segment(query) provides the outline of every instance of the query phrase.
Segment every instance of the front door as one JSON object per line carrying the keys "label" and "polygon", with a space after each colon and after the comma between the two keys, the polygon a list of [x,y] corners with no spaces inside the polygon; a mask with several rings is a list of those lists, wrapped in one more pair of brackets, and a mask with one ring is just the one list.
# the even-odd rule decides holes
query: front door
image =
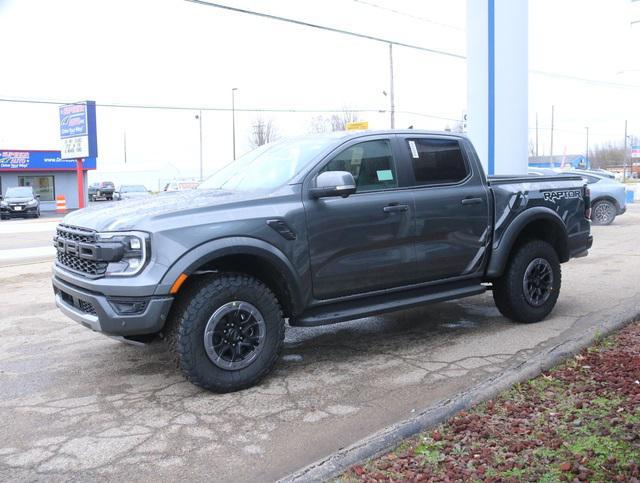
{"label": "front door", "polygon": [[400,188],[403,183],[399,178],[390,137],[373,137],[366,140],[354,140],[332,155],[313,177],[324,171],[350,171],[356,180],[357,192],[346,198],[335,197],[316,199],[306,196],[304,202],[306,214],[314,297],[318,299],[327,299],[403,285],[411,279],[411,266],[416,261],[412,236],[414,232],[414,207],[412,194]]}

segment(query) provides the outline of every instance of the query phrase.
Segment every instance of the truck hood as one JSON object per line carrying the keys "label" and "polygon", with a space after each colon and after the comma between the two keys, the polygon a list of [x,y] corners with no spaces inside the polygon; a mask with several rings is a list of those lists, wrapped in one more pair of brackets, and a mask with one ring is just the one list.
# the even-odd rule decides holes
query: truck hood
{"label": "truck hood", "polygon": [[187,214],[196,214],[201,211],[219,207],[246,200],[264,197],[264,194],[213,190],[190,190],[188,191],[168,192],[153,196],[104,203],[70,213],[63,219],[62,223],[79,227],[101,231],[132,230],[136,229],[143,230],[156,220],[179,213],[183,216]]}

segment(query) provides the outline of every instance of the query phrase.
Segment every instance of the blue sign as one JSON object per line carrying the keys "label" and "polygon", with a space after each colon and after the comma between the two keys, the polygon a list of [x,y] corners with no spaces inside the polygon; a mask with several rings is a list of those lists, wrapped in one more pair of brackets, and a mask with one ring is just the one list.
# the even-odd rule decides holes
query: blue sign
{"label": "blue sign", "polygon": [[60,124],[60,138],[63,139],[80,136],[86,136],[88,132],[87,123],[87,105],[83,103],[64,105],[59,108]]}
{"label": "blue sign", "polygon": [[60,138],[62,141],[62,146],[61,157],[65,159],[77,159],[82,158],[97,157],[96,107],[94,101],[88,101],[60,106],[59,110]]}
{"label": "blue sign", "polygon": [[[62,159],[60,151],[35,151],[13,150],[4,150],[0,149],[0,171],[50,170],[76,170],[76,159]],[[96,169],[96,157],[83,158],[83,169]]]}

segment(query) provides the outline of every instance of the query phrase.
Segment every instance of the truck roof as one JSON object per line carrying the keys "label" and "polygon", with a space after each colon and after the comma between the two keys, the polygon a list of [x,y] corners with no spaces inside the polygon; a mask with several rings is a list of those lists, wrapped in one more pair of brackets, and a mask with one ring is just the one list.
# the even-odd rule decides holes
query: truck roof
{"label": "truck roof", "polygon": [[370,135],[408,134],[423,135],[433,135],[454,137],[461,138],[466,138],[466,135],[462,133],[455,133],[448,131],[438,131],[411,129],[390,129],[386,130],[369,130],[347,131],[335,131],[308,135],[309,138],[314,136],[321,137],[330,137],[338,139],[353,138]]}

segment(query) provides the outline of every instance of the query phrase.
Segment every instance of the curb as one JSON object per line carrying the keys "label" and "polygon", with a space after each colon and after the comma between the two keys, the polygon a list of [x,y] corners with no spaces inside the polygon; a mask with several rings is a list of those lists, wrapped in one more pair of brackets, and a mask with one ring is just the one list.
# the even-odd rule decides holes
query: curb
{"label": "curb", "polygon": [[613,317],[605,310],[576,319],[572,327],[578,327],[587,320],[607,317],[607,321],[591,327],[578,337],[565,340],[556,345],[537,353],[528,360],[506,370],[448,399],[439,402],[409,419],[387,427],[357,442],[278,480],[279,483],[288,483],[314,481],[326,481],[353,465],[386,452],[403,440],[447,420],[462,410],[467,410],[481,402],[492,398],[517,383],[528,380],[551,368],[590,345],[598,338],[611,333],[640,318],[640,302],[637,297],[631,297],[632,307]]}

